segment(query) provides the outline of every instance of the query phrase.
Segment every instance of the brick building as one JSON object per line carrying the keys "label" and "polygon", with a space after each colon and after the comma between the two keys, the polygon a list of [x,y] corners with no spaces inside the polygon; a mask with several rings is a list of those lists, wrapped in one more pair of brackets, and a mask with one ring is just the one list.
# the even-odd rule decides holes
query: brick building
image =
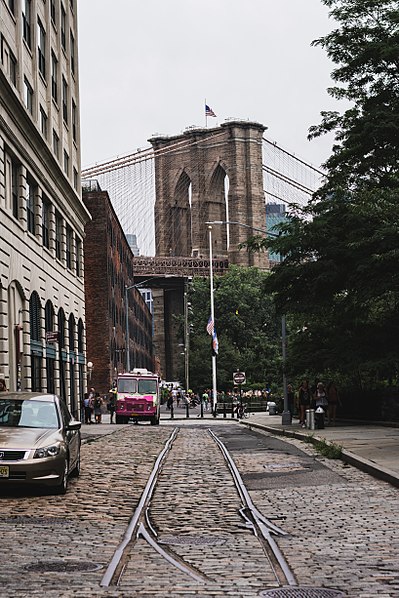
{"label": "brick building", "polygon": [[[102,191],[96,180],[83,181],[82,187],[84,204],[93,218],[85,228],[84,250],[86,315],[86,338],[87,360],[93,364],[89,377],[90,384],[100,393],[106,393],[117,373],[127,369],[126,338],[129,337],[130,369],[141,367],[154,371],[152,335],[152,316],[145,301],[137,288],[131,288],[134,284],[134,257],[106,191]],[[128,318],[126,316],[126,296],[128,305]],[[129,325],[127,336],[126,322],[127,318]]]}

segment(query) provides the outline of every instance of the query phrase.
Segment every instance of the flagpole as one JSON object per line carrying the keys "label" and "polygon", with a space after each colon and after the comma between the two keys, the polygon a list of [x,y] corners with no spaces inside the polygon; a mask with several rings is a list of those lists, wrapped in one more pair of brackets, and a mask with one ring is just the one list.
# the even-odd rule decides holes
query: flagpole
{"label": "flagpole", "polygon": [[[210,295],[211,319],[215,328],[214,305],[214,297],[213,274],[213,263],[212,240],[212,226],[208,226],[209,234],[209,248],[210,270]],[[214,416],[216,416],[217,392],[217,384],[216,361],[216,354],[212,353],[212,411]]]}

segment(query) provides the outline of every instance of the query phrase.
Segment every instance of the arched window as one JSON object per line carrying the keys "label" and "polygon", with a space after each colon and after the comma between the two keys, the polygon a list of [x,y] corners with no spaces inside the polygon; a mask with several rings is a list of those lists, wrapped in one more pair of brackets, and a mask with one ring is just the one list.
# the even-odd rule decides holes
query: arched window
{"label": "arched window", "polygon": [[61,307],[58,312],[58,316],[57,318],[58,322],[59,344],[60,351],[59,352],[59,360],[60,382],[60,395],[62,399],[66,402],[66,390],[65,369],[66,353],[61,349],[65,349],[65,322],[66,320],[64,311]]}
{"label": "arched window", "polygon": [[36,341],[40,341],[40,325],[41,307],[40,298],[35,290],[31,295],[29,303],[30,317],[30,339]]}
{"label": "arched window", "polygon": [[[55,393],[55,371],[56,345],[48,343],[46,345],[46,364],[47,386],[47,392],[51,393]],[[54,320],[55,314],[53,305],[51,301],[47,301],[45,307],[45,333],[52,333],[55,331],[54,324]]]}
{"label": "arched window", "polygon": [[75,319],[73,315],[74,314],[71,314],[68,321],[68,331],[69,351],[74,351],[75,331]]}
{"label": "arched window", "polygon": [[43,349],[41,341],[41,305],[40,298],[35,290],[31,295],[29,302],[30,322],[30,336],[31,358],[31,387],[32,391],[42,391],[42,386],[41,378],[42,376],[42,369]]}

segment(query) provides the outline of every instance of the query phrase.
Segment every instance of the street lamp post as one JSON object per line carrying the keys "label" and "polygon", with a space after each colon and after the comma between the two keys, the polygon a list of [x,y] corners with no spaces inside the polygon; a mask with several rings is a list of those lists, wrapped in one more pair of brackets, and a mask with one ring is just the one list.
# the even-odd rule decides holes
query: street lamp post
{"label": "street lamp post", "polygon": [[[292,417],[288,407],[288,399],[286,375],[286,318],[284,314],[281,319],[282,341],[282,352],[283,374],[283,390],[284,404],[282,416],[282,425],[290,425],[292,422]],[[270,236],[276,237],[279,236],[269,231],[236,221],[213,221],[205,223],[211,228],[214,224],[221,225],[235,225],[250,229],[254,231],[263,233]],[[212,281],[211,283],[211,290],[212,288]],[[212,298],[212,291],[211,296]]]}
{"label": "street lamp post", "polygon": [[[213,274],[213,261],[212,240],[212,228],[211,223],[207,223],[209,232],[209,248],[210,270],[210,296],[211,320],[215,327],[214,308],[214,297]],[[215,417],[217,408],[217,373],[216,354],[212,351],[212,411]]]}

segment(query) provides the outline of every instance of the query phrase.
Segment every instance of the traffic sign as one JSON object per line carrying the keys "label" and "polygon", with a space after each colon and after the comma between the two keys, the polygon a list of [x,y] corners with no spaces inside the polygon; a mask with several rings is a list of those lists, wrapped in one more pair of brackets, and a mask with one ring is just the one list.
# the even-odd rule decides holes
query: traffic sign
{"label": "traffic sign", "polygon": [[233,381],[234,383],[239,385],[241,384],[245,384],[246,380],[246,377],[245,372],[242,372],[238,371],[233,373]]}
{"label": "traffic sign", "polygon": [[59,341],[59,332],[57,331],[47,331],[46,334],[46,342],[49,343],[54,343]]}

